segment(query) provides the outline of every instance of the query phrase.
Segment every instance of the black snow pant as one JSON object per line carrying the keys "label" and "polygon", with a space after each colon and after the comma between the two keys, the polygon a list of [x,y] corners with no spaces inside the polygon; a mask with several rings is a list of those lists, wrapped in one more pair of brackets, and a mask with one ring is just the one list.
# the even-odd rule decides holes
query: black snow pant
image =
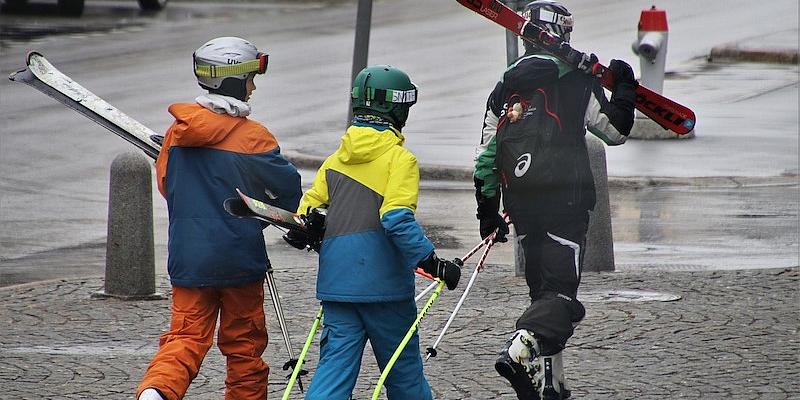
{"label": "black snow pant", "polygon": [[585,309],[576,297],[581,275],[588,223],[588,211],[576,214],[556,215],[538,215],[513,221],[516,233],[520,237],[525,261],[525,277],[530,290],[531,304],[517,321],[516,325],[517,329],[525,329],[533,332],[541,341],[543,355],[555,354],[564,348],[568,339],[572,336],[574,327],[585,317]]}

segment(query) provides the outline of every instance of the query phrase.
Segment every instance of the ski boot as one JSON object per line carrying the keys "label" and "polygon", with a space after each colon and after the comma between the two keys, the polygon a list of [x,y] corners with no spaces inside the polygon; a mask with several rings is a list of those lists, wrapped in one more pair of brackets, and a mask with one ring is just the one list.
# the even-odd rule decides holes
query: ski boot
{"label": "ski boot", "polygon": [[536,363],[534,377],[534,386],[537,390],[538,397],[535,398],[542,400],[562,400],[571,398],[571,392],[566,386],[563,368],[562,351],[555,354],[547,356],[540,356],[536,359]]}
{"label": "ski boot", "polygon": [[519,400],[540,400],[539,392],[534,384],[535,367],[537,366],[536,358],[539,353],[539,346],[533,334],[527,330],[521,329],[516,332],[506,343],[495,363],[495,368],[499,374],[509,381]]}
{"label": "ski boot", "polygon": [[139,395],[138,400],[165,400],[165,399],[159,391],[153,388],[147,388]]}

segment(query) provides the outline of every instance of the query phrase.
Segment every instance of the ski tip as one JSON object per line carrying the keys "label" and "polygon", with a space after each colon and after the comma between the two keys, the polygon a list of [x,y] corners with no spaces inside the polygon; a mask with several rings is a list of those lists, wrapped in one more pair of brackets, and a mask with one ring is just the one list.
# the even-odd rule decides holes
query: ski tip
{"label": "ski tip", "polygon": [[33,50],[35,51],[29,51],[26,56],[26,65],[28,65],[28,67],[31,63],[31,59],[35,57],[40,57],[44,59],[44,57],[40,52]]}
{"label": "ski tip", "polygon": [[231,197],[233,198],[227,198],[223,203],[223,207],[230,215],[238,217],[248,216],[251,214],[250,210],[246,205],[244,201],[240,198]]}

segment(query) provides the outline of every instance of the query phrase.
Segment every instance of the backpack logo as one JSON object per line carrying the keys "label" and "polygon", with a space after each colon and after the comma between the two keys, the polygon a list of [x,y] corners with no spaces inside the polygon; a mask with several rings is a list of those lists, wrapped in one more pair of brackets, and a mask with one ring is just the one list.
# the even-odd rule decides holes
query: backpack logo
{"label": "backpack logo", "polygon": [[528,170],[531,164],[531,159],[532,157],[530,153],[524,153],[517,159],[517,163],[514,170],[514,175],[518,178],[522,177]]}

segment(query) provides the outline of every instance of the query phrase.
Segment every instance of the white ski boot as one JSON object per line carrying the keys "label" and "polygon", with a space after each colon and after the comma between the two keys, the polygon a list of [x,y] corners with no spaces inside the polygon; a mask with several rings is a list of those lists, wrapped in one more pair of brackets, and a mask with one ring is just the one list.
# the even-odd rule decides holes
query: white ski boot
{"label": "white ski boot", "polygon": [[147,388],[142,392],[138,398],[138,400],[165,400],[158,391],[152,388]]}
{"label": "white ski boot", "polygon": [[547,356],[540,356],[536,359],[536,363],[534,377],[534,386],[537,390],[538,395],[535,399],[546,400],[563,400],[571,397],[571,393],[566,386],[564,373],[563,369],[562,352],[556,354]]}
{"label": "white ski boot", "polygon": [[535,369],[538,365],[536,359],[540,351],[539,346],[532,332],[522,329],[514,333],[501,351],[495,364],[495,368],[500,375],[507,379],[516,393],[519,400],[540,400],[534,381]]}

